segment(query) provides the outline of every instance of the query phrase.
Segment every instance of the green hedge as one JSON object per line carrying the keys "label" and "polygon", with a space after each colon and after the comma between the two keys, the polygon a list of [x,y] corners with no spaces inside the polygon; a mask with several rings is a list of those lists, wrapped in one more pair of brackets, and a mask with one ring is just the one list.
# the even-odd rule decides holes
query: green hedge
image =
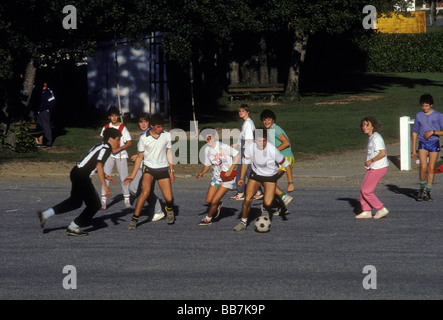
{"label": "green hedge", "polygon": [[437,33],[415,34],[374,34],[359,41],[359,45],[362,51],[366,56],[366,71],[373,72],[443,72],[443,32],[435,32]]}

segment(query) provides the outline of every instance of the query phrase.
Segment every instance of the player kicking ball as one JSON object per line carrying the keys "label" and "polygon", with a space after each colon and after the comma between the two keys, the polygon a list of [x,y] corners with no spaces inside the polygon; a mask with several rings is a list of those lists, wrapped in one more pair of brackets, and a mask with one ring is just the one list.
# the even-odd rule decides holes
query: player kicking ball
{"label": "player kicking ball", "polygon": [[[244,156],[245,160],[241,167],[241,172],[238,184],[240,185],[244,184],[244,178],[247,168],[247,164],[251,164],[251,171],[246,189],[246,194],[245,199],[242,205],[242,212],[241,221],[238,225],[234,227],[234,231],[242,231],[246,229],[248,216],[253,198],[260,186],[263,185],[264,191],[262,210],[262,215],[269,217],[276,189],[276,185],[278,178],[279,166],[286,168],[290,163],[273,144],[267,143],[268,135],[267,130],[259,129],[255,131],[255,142],[249,145],[245,150]],[[288,181],[292,181],[292,170],[287,170]]]}

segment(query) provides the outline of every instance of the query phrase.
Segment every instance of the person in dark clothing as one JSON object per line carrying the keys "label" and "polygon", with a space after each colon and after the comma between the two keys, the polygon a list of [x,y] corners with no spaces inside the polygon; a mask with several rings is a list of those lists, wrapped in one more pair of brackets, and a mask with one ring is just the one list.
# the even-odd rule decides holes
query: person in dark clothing
{"label": "person in dark clothing", "polygon": [[80,215],[71,222],[67,229],[67,235],[74,236],[87,236],[87,232],[80,230],[80,228],[90,223],[90,222],[101,206],[100,198],[92,182],[90,176],[96,171],[107,196],[110,196],[111,192],[110,187],[106,184],[106,180],[116,183],[113,178],[105,174],[103,168],[104,164],[112,152],[116,152],[120,145],[121,132],[113,128],[107,128],[103,134],[103,142],[99,143],[90,149],[87,155],[71,170],[70,177],[72,183],[71,194],[69,198],[53,207],[37,213],[40,226],[43,229],[47,219],[55,215],[71,211],[81,207],[83,202],[87,205]]}
{"label": "person in dark clothing", "polygon": [[43,90],[41,96],[40,104],[38,110],[37,125],[43,130],[43,134],[39,137],[35,139],[38,146],[43,146],[43,138],[45,138],[46,142],[45,146],[50,147],[52,146],[53,141],[51,125],[51,113],[56,105],[55,97],[53,93],[49,88],[45,82],[43,85]]}

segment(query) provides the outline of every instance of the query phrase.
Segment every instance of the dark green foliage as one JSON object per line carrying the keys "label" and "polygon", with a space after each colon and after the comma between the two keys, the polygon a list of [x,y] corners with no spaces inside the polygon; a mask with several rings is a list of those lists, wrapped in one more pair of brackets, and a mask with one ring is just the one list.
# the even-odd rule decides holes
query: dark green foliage
{"label": "dark green foliage", "polygon": [[366,70],[370,72],[439,72],[443,71],[443,32],[434,32],[436,33],[416,34],[375,34],[366,38],[359,42],[360,49],[366,54]]}

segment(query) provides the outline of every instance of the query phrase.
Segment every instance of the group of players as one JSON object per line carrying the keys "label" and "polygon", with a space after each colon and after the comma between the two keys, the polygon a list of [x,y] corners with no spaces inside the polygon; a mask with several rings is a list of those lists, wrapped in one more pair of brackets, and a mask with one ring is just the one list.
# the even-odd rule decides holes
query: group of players
{"label": "group of players", "polygon": [[[116,107],[111,107],[108,112],[110,123],[103,127],[101,134],[103,141],[91,148],[87,155],[71,171],[70,177],[72,185],[70,198],[44,211],[38,211],[39,224],[43,228],[47,220],[52,216],[80,208],[84,201],[86,208],[68,225],[67,234],[71,236],[84,236],[89,234],[80,228],[89,224],[99,209],[106,209],[106,200],[110,195],[109,182],[116,183],[111,174],[115,164],[121,181],[125,205],[127,208],[132,206],[133,200],[138,199],[128,229],[135,230],[146,200],[155,209],[151,221],[158,221],[165,217],[168,224],[176,222],[173,208],[174,201],[172,191],[174,175],[171,134],[163,129],[163,118],[157,114],[150,116],[144,113],[139,116],[140,137],[137,146],[138,154],[131,158],[135,167],[129,176],[127,162],[129,156],[126,150],[131,146],[131,137],[127,128],[119,121],[120,113]],[[240,232],[245,229],[252,200],[263,198],[262,214],[269,216],[275,199],[280,207],[277,213],[288,214],[287,207],[294,199],[276,186],[277,180],[286,172],[288,177],[288,192],[293,191],[292,172],[286,168],[292,168],[294,161],[288,138],[282,129],[275,124],[275,114],[270,110],[265,110],[261,115],[266,129],[257,130],[249,117],[250,110],[246,104],[239,107],[239,115],[244,121],[238,143],[230,146],[218,141],[216,129],[206,129],[203,133],[207,143],[203,170],[195,176],[199,179],[212,167],[212,177],[206,198],[209,208],[208,214],[199,225],[210,225],[219,215],[222,205],[221,199],[229,191],[237,187],[241,190],[232,200],[243,200],[241,223],[233,229]],[[165,202],[165,214],[158,198],[153,192],[155,181],[159,185]],[[100,198],[92,183],[91,176],[96,172],[102,185]],[[268,142],[268,131],[279,134],[274,145]],[[284,157],[278,147],[289,150],[288,157]],[[263,194],[257,192],[263,187]],[[240,146],[240,152],[234,148]],[[245,183],[246,175],[249,181]]]}
{"label": "group of players", "polygon": [[[132,200],[137,199],[136,207],[128,228],[135,231],[145,202],[155,207],[152,221],[158,221],[165,217],[168,224],[174,223],[172,184],[174,180],[174,173],[171,134],[163,129],[163,118],[155,113],[151,118],[147,113],[139,116],[140,137],[137,147],[139,153],[131,158],[135,162],[133,172],[128,176],[127,163],[128,155],[125,150],[131,145],[129,132],[125,126],[118,121],[120,114],[116,108],[111,107],[108,115],[111,122],[102,129],[103,141],[92,148],[85,157],[71,171],[70,177],[72,184],[71,197],[52,208],[38,212],[39,224],[43,228],[49,217],[79,208],[84,201],[86,207],[79,216],[72,221],[67,229],[67,235],[78,236],[88,235],[81,228],[89,223],[100,208],[106,209],[106,198],[110,196],[109,181],[116,183],[110,174],[116,162],[119,173],[126,206],[131,207]],[[240,223],[234,227],[234,231],[242,231],[246,229],[249,212],[253,200],[263,198],[260,215],[269,217],[276,202],[278,209],[273,214],[288,214],[287,207],[294,199],[277,186],[277,182],[286,172],[288,181],[287,192],[294,191],[292,172],[294,160],[288,137],[284,131],[275,123],[276,117],[273,111],[266,109],[259,115],[265,129],[256,129],[252,120],[249,116],[250,112],[248,105],[241,105],[238,111],[243,123],[241,132],[237,143],[230,146],[219,141],[216,129],[206,129],[201,132],[207,143],[204,154],[204,168],[195,176],[198,180],[212,168],[212,177],[206,196],[206,201],[209,206],[207,215],[199,225],[209,225],[219,216],[222,205],[221,201],[228,191],[237,188],[238,192],[231,200],[243,200]],[[443,115],[433,109],[432,95],[426,94],[420,98],[423,113],[417,113],[413,130],[413,144],[419,139],[419,156],[421,165],[419,201],[432,201],[430,194],[439,147],[439,136],[443,134]],[[372,218],[370,208],[375,206],[371,202],[377,202],[374,193],[375,186],[385,173],[387,164],[381,166],[384,172],[371,180],[370,173],[381,171],[374,167],[374,163],[387,160],[384,143],[377,147],[372,146],[371,142],[378,131],[375,119],[365,117],[361,124],[363,132],[369,135],[367,167],[368,172],[362,185],[362,208],[364,203],[368,209],[356,218]],[[102,200],[98,195],[91,181],[91,175],[96,171],[102,185]],[[158,197],[153,193],[155,181],[159,185],[165,202],[165,215]],[[388,210],[380,203],[375,218],[379,218],[387,214]],[[412,157],[417,157],[414,150]]]}

